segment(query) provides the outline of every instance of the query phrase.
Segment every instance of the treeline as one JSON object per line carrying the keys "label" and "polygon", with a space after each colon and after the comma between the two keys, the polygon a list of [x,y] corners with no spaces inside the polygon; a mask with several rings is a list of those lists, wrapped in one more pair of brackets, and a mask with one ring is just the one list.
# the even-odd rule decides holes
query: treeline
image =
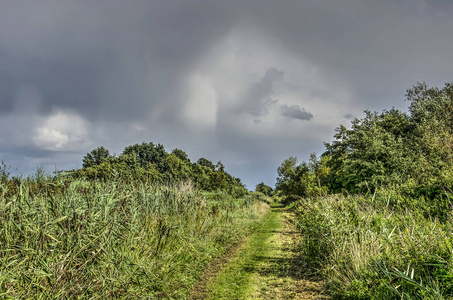
{"label": "treeline", "polygon": [[83,167],[75,172],[76,176],[80,176],[89,179],[95,179],[108,180],[114,178],[131,181],[144,181],[156,183],[162,183],[190,181],[198,188],[205,191],[224,191],[235,197],[240,197],[246,194],[247,190],[239,178],[234,177],[227,172],[224,165],[220,161],[216,164],[205,158],[200,158],[196,162],[192,162],[184,151],[176,148],[170,154],[166,151],[163,145],[143,142],[144,143],[127,146],[120,155],[111,155],[108,149],[101,146],[86,154],[83,158]]}
{"label": "treeline", "polygon": [[295,157],[290,157],[279,167],[276,188],[284,197],[295,195],[306,197],[324,195],[328,193],[373,193],[380,188],[388,188],[410,197],[434,199],[453,185],[453,83],[447,83],[444,88],[428,87],[423,83],[419,83],[407,91],[406,97],[410,104],[407,113],[393,108],[380,113],[367,111],[365,117],[361,119],[355,118],[350,129],[342,125],[336,128],[335,141],[325,144],[326,151],[318,158],[313,153],[309,160],[299,163]]}

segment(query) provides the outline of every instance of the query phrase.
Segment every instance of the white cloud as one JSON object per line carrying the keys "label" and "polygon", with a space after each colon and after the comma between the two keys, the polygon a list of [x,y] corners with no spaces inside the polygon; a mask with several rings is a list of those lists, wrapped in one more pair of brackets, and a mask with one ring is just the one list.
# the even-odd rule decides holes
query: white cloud
{"label": "white cloud", "polygon": [[56,151],[71,150],[71,151],[81,149],[91,142],[89,142],[88,131],[89,125],[87,121],[79,115],[62,111],[56,111],[41,121],[36,130],[36,134],[33,140],[37,146],[43,149]]}
{"label": "white cloud", "polygon": [[37,145],[48,150],[58,150],[62,148],[68,142],[69,138],[67,134],[65,134],[58,130],[51,128],[46,127],[42,127],[37,129],[37,137],[34,139]]}

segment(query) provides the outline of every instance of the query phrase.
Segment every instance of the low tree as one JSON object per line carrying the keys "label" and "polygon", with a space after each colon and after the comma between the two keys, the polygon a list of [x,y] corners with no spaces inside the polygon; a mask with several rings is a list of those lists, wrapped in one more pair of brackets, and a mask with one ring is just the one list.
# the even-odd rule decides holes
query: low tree
{"label": "low tree", "polygon": [[409,113],[405,113],[395,109],[385,110],[381,113],[366,111],[365,118],[353,120],[350,130],[343,126],[337,127],[334,142],[326,144],[326,150],[322,157],[329,157],[327,166],[331,168],[326,180],[333,192],[344,189],[350,192],[363,192],[372,191],[379,187],[397,187],[401,191],[409,192],[412,196],[423,195],[431,198],[443,191],[443,186],[452,186],[453,179],[453,84],[446,84],[444,88],[429,88],[422,82],[407,91],[407,99],[410,103]]}
{"label": "low tree", "polygon": [[154,164],[159,171],[162,174],[168,171],[168,166],[166,158],[168,154],[165,150],[164,146],[160,144],[155,145],[151,142],[148,143],[144,142],[141,144],[136,144],[128,146],[124,149],[123,154],[134,154],[137,158],[137,160],[142,167],[146,169],[149,164]]}
{"label": "low tree", "polygon": [[213,171],[215,171],[215,165],[209,160],[205,158],[200,158],[196,163],[201,166],[206,167],[212,170]]}
{"label": "low tree", "polygon": [[277,170],[278,174],[276,186],[275,190],[279,192],[283,196],[289,200],[292,196],[309,197],[319,196],[327,194],[328,190],[326,184],[326,179],[330,170],[326,163],[329,161],[328,157],[324,157],[318,158],[314,153],[310,155],[310,161],[308,162],[303,161],[299,163],[296,157],[291,157],[285,160]]}
{"label": "low tree", "polygon": [[178,157],[181,161],[184,161],[190,163],[190,160],[186,152],[177,148],[173,149],[175,150],[172,150],[171,154],[173,154]]}
{"label": "low tree", "polygon": [[237,197],[245,195],[247,191],[239,179],[232,176],[225,171],[225,167],[220,161],[215,165],[210,161],[204,158],[200,158],[196,163],[192,164],[187,154],[183,151],[177,148],[173,150],[171,154],[166,152],[163,145],[143,142],[142,144],[137,144],[126,147],[123,152],[118,157],[110,156],[109,151],[103,147],[96,148],[85,156],[83,162],[83,168],[77,172],[77,174],[91,179],[104,179],[119,178],[123,180],[134,180],[158,182],[182,181],[191,180],[198,187],[203,190],[210,191],[224,191]]}
{"label": "low tree", "polygon": [[170,179],[178,181],[187,180],[191,179],[193,176],[192,165],[190,164],[190,160],[186,159],[181,159],[177,154],[173,153],[166,157],[167,164],[169,169],[168,174],[169,172]]}
{"label": "low tree", "polygon": [[111,157],[108,149],[107,149],[102,146],[100,146],[88,153],[83,157],[83,168],[91,167],[102,164],[103,162],[107,162]]}
{"label": "low tree", "polygon": [[272,187],[271,187],[267,185],[263,183],[265,182],[260,182],[262,183],[257,184],[255,190],[256,192],[260,192],[268,196],[272,196],[271,195],[273,191]]}

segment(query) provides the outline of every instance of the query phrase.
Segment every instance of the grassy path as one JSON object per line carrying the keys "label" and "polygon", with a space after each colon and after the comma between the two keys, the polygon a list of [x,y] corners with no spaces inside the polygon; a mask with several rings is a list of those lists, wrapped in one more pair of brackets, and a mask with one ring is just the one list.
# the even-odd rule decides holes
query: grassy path
{"label": "grassy path", "polygon": [[213,264],[212,271],[208,272],[203,284],[198,286],[198,291],[192,294],[191,299],[326,299],[329,297],[322,295],[323,283],[307,280],[303,272],[303,267],[298,256],[298,243],[301,237],[295,229],[292,223],[292,214],[281,207],[272,207],[264,217],[256,231],[239,245],[222,258]]}

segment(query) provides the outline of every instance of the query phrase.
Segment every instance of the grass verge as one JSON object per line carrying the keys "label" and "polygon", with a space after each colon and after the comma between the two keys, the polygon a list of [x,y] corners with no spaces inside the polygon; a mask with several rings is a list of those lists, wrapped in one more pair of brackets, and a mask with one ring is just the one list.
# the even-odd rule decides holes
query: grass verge
{"label": "grass verge", "polygon": [[263,218],[253,234],[244,242],[244,247],[238,256],[218,275],[217,280],[212,283],[210,287],[211,299],[245,299],[248,293],[250,280],[269,250],[269,248],[266,242],[278,229],[281,223],[281,215],[271,209]]}

